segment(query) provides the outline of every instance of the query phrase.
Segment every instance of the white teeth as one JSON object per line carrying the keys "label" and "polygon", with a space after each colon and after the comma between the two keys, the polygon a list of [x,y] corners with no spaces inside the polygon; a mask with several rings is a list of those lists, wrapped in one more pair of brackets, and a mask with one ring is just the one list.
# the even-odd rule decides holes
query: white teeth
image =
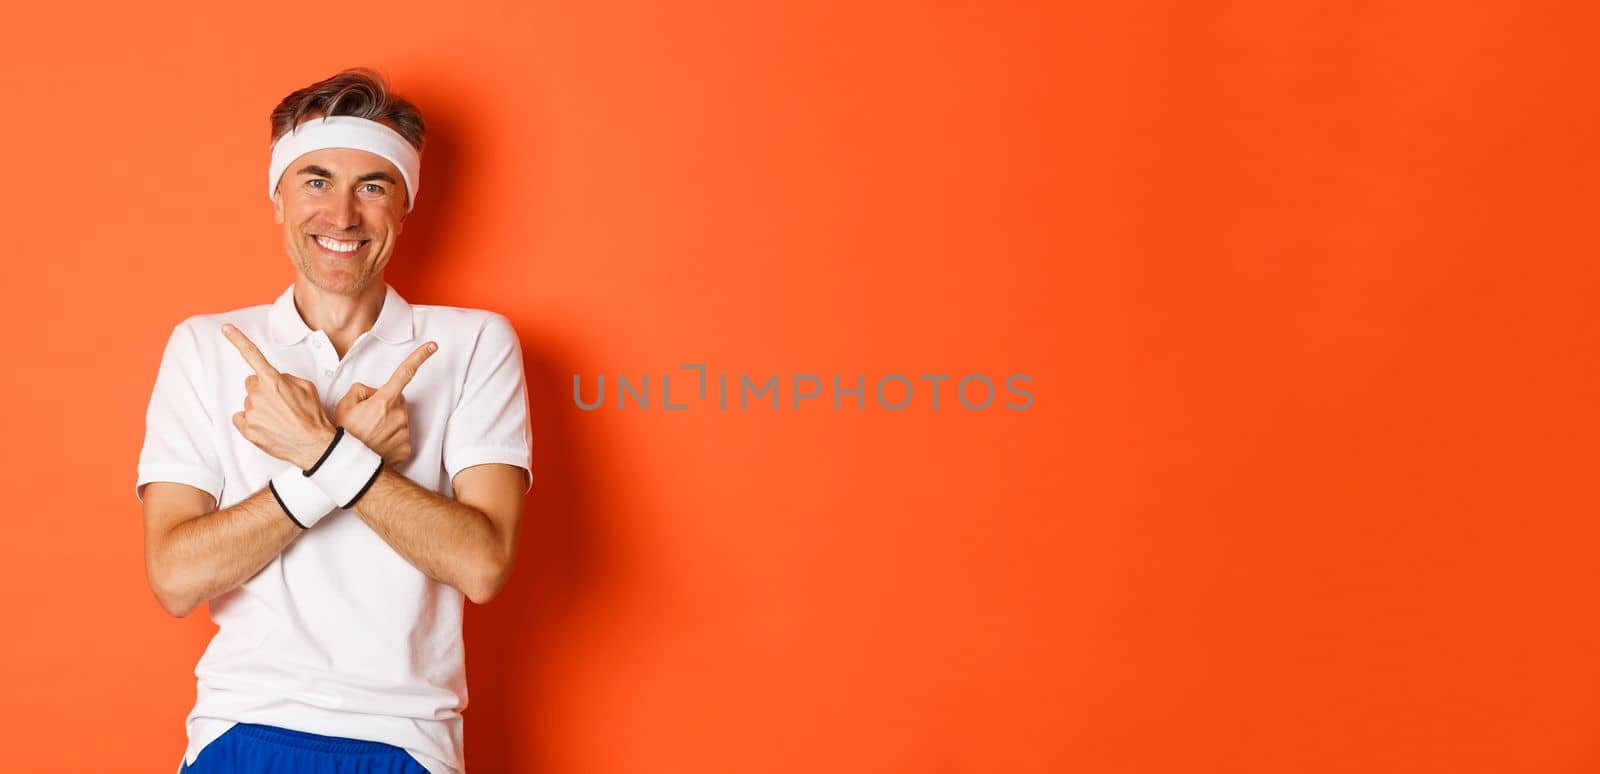
{"label": "white teeth", "polygon": [[318,244],[328,249],[338,252],[352,252],[358,249],[362,243],[358,242],[348,242],[335,240],[320,236],[314,237]]}

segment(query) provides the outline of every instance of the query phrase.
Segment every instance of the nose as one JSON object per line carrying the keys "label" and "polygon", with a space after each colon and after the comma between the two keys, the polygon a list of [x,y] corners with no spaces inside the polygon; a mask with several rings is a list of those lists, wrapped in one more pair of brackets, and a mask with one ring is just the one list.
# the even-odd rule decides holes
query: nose
{"label": "nose", "polygon": [[360,218],[353,193],[347,196],[340,196],[334,197],[328,208],[327,216],[332,226],[339,229],[348,229],[358,225]]}

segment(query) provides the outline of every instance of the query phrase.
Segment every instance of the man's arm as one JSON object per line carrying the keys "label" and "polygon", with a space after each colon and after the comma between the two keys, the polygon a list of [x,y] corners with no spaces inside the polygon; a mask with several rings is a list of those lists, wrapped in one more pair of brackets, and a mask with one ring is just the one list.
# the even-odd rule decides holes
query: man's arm
{"label": "man's arm", "polygon": [[458,589],[477,605],[487,603],[501,589],[511,572],[526,483],[522,468],[492,462],[463,469],[454,479],[455,499],[446,498],[419,485],[385,467],[366,494],[355,504],[356,513],[402,557],[430,577]]}
{"label": "man's arm", "polygon": [[[176,482],[152,481],[144,487],[147,575],[152,588],[163,607],[176,616],[185,616],[201,603],[236,587],[266,566],[302,531],[269,490],[263,489],[231,507],[214,511],[216,501],[210,493]],[[245,380],[246,394],[244,409],[231,417],[240,434],[265,452],[302,470],[314,464],[333,438],[334,428],[324,414],[312,382],[276,370],[253,343],[232,325],[224,324],[221,330],[255,372]]]}
{"label": "man's arm", "polygon": [[148,581],[162,607],[175,616],[183,618],[203,603],[242,584],[268,564],[302,532],[286,515],[269,490],[265,488],[235,505],[214,511],[215,501],[209,493],[188,485],[169,482],[151,482],[144,487],[143,502],[146,531],[146,560]]}
{"label": "man's arm", "polygon": [[526,484],[522,467],[500,463],[484,463],[461,468],[453,478],[454,500],[419,486],[388,466],[410,457],[409,418],[402,390],[437,347],[430,341],[412,353],[379,389],[356,382],[336,406],[334,423],[378,453],[385,462],[374,482],[353,506],[360,517],[401,556],[429,577],[458,589],[476,604],[486,603],[500,590],[510,574]]}

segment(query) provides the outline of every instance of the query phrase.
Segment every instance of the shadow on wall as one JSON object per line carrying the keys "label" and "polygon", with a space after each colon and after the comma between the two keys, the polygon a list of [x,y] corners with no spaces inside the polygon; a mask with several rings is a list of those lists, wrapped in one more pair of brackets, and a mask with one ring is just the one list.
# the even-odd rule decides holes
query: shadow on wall
{"label": "shadow on wall", "polygon": [[582,628],[578,624],[605,572],[596,531],[600,515],[591,512],[583,463],[588,457],[579,443],[567,392],[563,388],[574,367],[558,364],[538,338],[517,327],[522,346],[532,440],[532,487],[525,499],[513,572],[506,586],[485,606],[465,601],[464,637],[469,698],[464,718],[468,770],[534,772],[552,770],[545,757],[550,699],[544,688],[554,654],[571,651],[559,641]]}
{"label": "shadow on wall", "polygon": [[[598,516],[589,512],[582,461],[587,459],[576,438],[563,381],[578,369],[557,361],[558,345],[544,341],[517,323],[518,309],[494,308],[512,320],[522,345],[532,433],[532,488],[525,501],[514,570],[506,586],[485,606],[466,602],[464,629],[468,698],[465,720],[466,757],[469,771],[550,771],[548,718],[552,700],[545,686],[552,656],[568,650],[559,641],[572,635],[603,572],[595,531]],[[463,249],[449,225],[470,222],[469,213],[459,211],[459,189],[479,170],[492,167],[492,161],[474,157],[474,149],[485,147],[470,99],[455,89],[403,91],[422,106],[429,118],[424,187],[385,275],[390,284],[421,303],[453,303],[448,300],[430,300],[424,288],[449,287],[454,269],[445,257]],[[538,209],[543,203],[529,200],[525,206]]]}
{"label": "shadow on wall", "polygon": [[[452,241],[448,224],[465,222],[466,213],[459,211],[458,179],[471,173],[472,165],[479,163],[470,152],[477,138],[469,134],[471,124],[433,116],[471,115],[454,109],[435,111],[431,104],[439,100],[437,95],[429,95],[424,103],[428,122],[423,164],[423,179],[415,209],[406,216],[402,232],[385,272],[386,280],[404,293],[407,288],[428,288],[446,285],[451,267],[436,257],[450,254]],[[427,293],[415,293],[421,303],[435,303],[424,298]],[[513,310],[495,309],[514,319]]]}
{"label": "shadow on wall", "polygon": [[465,720],[468,770],[536,772],[552,770],[546,758],[551,699],[544,689],[553,654],[572,651],[556,643],[572,635],[604,573],[596,533],[597,515],[589,512],[581,461],[587,457],[575,445],[571,411],[565,410],[562,375],[572,372],[547,359],[530,337],[522,336],[533,440],[533,484],[525,505],[513,575],[499,594],[485,606],[469,605],[464,626],[469,697]]}

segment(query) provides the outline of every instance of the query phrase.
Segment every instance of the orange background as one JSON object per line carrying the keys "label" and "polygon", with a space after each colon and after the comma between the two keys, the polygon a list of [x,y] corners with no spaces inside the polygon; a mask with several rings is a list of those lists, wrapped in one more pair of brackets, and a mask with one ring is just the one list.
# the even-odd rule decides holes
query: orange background
{"label": "orange background", "polygon": [[[535,481],[514,578],[498,599],[468,612],[467,760],[473,773],[1581,772],[1600,768],[1600,624],[1596,624],[1595,341],[1596,17],[1579,3],[1290,4],[1242,3],[809,3],[253,4],[236,9],[49,3],[0,25],[5,279],[3,630],[7,771],[168,771],[178,763],[208,618],[166,616],[145,584],[135,466],[164,336],[185,316],[269,302],[292,278],[263,187],[270,108],[287,92],[354,64],[378,66],[430,121],[425,183],[388,278],[412,302],[488,307],[511,317],[522,339],[533,406]],[[825,398],[800,410],[578,411],[571,375],[664,373],[698,360],[720,374],[1032,374],[1032,410],[929,408],[833,412]]]}

